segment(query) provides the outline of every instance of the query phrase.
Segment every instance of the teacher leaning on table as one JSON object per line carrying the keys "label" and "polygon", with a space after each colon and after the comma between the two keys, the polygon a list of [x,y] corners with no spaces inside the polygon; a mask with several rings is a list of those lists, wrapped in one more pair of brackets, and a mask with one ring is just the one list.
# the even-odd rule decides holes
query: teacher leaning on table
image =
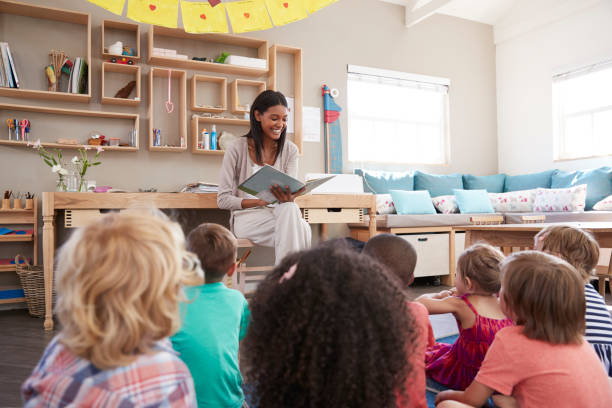
{"label": "teacher leaning on table", "polygon": [[218,196],[217,201],[219,208],[232,210],[230,224],[236,237],[249,239],[256,244],[275,248],[275,260],[277,265],[287,253],[308,248],[311,242],[311,227],[302,219],[300,210],[294,202],[294,198],[303,192],[303,189],[293,194],[284,186],[276,186],[271,189],[279,204],[271,205],[267,202],[237,189],[239,185],[266,164],[270,165],[292,177],[297,178],[298,149],[292,142],[286,139],[288,109],[286,99],[282,93],[268,90],[258,95],[252,105],[250,112],[250,131],[232,143],[226,150],[221,170]]}

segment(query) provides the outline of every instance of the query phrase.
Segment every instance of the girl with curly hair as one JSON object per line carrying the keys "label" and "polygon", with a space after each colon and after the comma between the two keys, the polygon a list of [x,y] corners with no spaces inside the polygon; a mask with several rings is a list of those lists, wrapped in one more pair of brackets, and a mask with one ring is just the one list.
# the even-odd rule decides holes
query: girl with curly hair
{"label": "girl with curly hair", "polygon": [[327,246],[320,246],[314,249],[288,255],[259,286],[250,305],[252,319],[243,346],[246,382],[251,384],[253,398],[259,408],[346,407],[375,408],[396,407],[398,401],[409,404],[405,389],[406,380],[412,369],[408,359],[415,347],[416,337],[415,321],[407,308],[405,295],[394,279],[373,259],[346,249]]}

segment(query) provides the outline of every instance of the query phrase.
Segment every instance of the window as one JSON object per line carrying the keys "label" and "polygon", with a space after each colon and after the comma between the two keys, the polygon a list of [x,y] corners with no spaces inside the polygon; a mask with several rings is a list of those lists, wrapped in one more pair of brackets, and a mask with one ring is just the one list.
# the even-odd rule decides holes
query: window
{"label": "window", "polygon": [[450,81],[445,79],[349,65],[348,70],[347,98],[348,110],[348,161],[355,162],[444,164],[448,162],[448,89]]}
{"label": "window", "polygon": [[554,159],[560,160],[612,155],[612,61],[608,61],[569,72],[553,76],[553,122],[554,144]]}

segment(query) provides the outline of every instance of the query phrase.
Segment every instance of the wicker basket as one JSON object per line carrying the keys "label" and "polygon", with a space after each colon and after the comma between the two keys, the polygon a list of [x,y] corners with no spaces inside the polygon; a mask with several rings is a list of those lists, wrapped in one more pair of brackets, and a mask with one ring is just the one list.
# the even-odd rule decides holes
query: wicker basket
{"label": "wicker basket", "polygon": [[[21,255],[16,255],[15,260],[16,272],[18,275],[25,294],[26,302],[31,316],[38,317],[45,317],[45,296],[44,271],[42,266],[34,266],[30,265],[27,259]],[[55,301],[55,291],[54,289],[53,297],[53,301]],[[20,258],[24,263],[19,263]]]}

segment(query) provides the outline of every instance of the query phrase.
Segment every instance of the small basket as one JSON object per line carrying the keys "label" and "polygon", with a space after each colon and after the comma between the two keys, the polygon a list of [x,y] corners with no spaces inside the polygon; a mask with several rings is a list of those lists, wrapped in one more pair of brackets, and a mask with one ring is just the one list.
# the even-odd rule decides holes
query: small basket
{"label": "small basket", "polygon": [[[45,295],[44,274],[44,270],[42,266],[34,266],[30,265],[27,259],[21,255],[17,255],[15,258],[15,267],[25,294],[26,301],[30,315],[36,317],[45,317]],[[55,300],[55,289],[53,292],[53,304]],[[21,258],[24,262],[19,264]]]}

